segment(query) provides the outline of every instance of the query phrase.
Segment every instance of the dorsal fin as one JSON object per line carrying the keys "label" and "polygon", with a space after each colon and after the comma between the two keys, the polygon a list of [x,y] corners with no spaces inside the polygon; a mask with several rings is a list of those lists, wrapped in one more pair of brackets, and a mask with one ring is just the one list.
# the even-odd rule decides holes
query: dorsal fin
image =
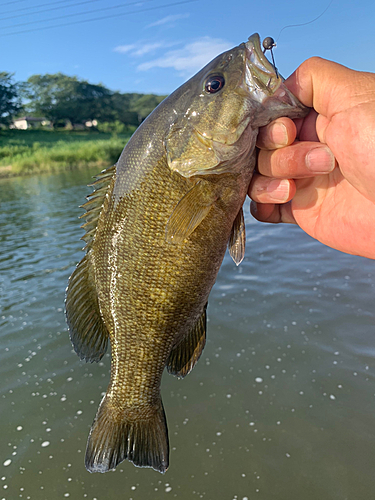
{"label": "dorsal fin", "polygon": [[82,239],[87,243],[85,249],[88,253],[77,266],[69,279],[69,283],[67,288],[65,305],[67,322],[69,327],[70,337],[75,350],[81,359],[92,362],[100,360],[106,351],[109,337],[108,331],[101,315],[95,283],[94,270],[91,261],[91,248],[96,232],[97,224],[110,183],[116,172],[116,164],[98,174],[94,183],[90,184],[94,189],[93,193],[87,197],[87,202],[81,206],[87,210],[83,216],[86,220],[82,227],[87,231]]}
{"label": "dorsal fin", "polygon": [[86,243],[85,249],[86,251],[90,250],[92,243],[94,239],[98,220],[108,188],[116,172],[116,164],[104,170],[100,174],[95,177],[96,181],[88,186],[95,188],[93,192],[85,198],[89,200],[80,207],[86,209],[86,213],[79,218],[86,218],[86,223],[80,226],[86,230],[86,232],[82,238]]}
{"label": "dorsal fin", "polygon": [[191,330],[175,348],[170,353],[167,363],[167,372],[183,379],[193,369],[201,354],[205,345],[206,337],[206,312],[207,304],[206,304],[203,312],[194,326]]}
{"label": "dorsal fin", "polygon": [[86,255],[78,265],[70,277],[66,293],[65,310],[70,336],[74,349],[80,358],[91,362],[101,360],[107,349],[109,335],[107,329],[101,316],[95,284],[92,267],[89,260],[89,255]]}

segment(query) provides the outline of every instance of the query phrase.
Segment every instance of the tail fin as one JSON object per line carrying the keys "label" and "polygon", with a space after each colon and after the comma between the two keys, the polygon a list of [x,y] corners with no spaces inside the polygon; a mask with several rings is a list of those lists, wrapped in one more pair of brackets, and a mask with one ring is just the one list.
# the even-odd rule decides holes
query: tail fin
{"label": "tail fin", "polygon": [[106,472],[113,469],[126,458],[138,467],[151,467],[158,472],[165,473],[169,465],[169,448],[167,424],[162,402],[154,414],[149,419],[127,420],[125,414],[123,419],[119,419],[116,414],[108,405],[108,400],[104,396],[91,429],[87,445],[85,461],[86,469],[90,472]]}

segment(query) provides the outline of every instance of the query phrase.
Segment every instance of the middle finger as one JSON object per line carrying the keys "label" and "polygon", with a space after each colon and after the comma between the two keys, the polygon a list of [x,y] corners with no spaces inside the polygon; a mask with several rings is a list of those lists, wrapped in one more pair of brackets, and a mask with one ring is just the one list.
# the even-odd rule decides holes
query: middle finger
{"label": "middle finger", "polygon": [[326,145],[318,142],[310,142],[304,141],[302,142],[296,142],[289,146],[279,149],[271,151],[265,150],[260,150],[258,155],[257,166],[258,172],[264,176],[278,178],[302,178],[330,172],[335,168],[335,159],[333,154]]}

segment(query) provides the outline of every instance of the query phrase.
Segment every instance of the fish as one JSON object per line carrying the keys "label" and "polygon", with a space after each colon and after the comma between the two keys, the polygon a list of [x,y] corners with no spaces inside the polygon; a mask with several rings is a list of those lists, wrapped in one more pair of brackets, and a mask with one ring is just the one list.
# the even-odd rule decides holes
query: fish
{"label": "fish", "polygon": [[169,466],[169,442],[166,418],[160,392],[161,380],[164,369],[181,379],[190,373],[200,357],[206,341],[207,302],[227,248],[237,266],[244,257],[246,235],[242,208],[256,162],[255,144],[259,128],[282,116],[293,118],[305,116],[308,111],[287,88],[279,74],[262,52],[259,35],[255,33],[244,43],[218,56],[163,101],[139,127],[130,139],[116,164],[99,174],[84,205],[86,253],[70,277],[66,293],[65,310],[72,344],[79,357],[87,362],[99,361],[111,344],[111,372],[109,386],[100,404],[89,434],[84,464],[89,472],[107,472],[126,459],[140,467],[149,467],[164,474]]}

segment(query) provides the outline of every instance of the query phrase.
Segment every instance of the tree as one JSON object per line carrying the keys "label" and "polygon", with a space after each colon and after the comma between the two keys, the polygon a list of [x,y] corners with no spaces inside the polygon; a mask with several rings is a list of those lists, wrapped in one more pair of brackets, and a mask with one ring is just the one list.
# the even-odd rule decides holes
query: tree
{"label": "tree", "polygon": [[95,120],[102,123],[114,123],[118,121],[127,125],[137,126],[160,102],[165,97],[152,94],[124,94],[112,91],[100,84],[96,85],[91,84],[86,81],[59,73],[54,74],[34,75],[28,79],[23,92],[23,97],[26,101],[25,108],[31,115],[48,118],[55,127],[59,122],[68,120],[73,124],[79,124]]}
{"label": "tree", "polygon": [[13,82],[13,76],[15,75],[5,72],[0,72],[0,123],[8,125],[12,121],[13,117],[19,113],[22,109],[21,98],[19,94],[20,90],[21,84]]}
{"label": "tree", "polygon": [[24,96],[28,101],[25,107],[28,111],[36,116],[42,116],[48,118],[54,125],[63,120],[69,120],[72,124],[83,123],[89,120],[93,120],[110,121],[115,119],[112,106],[111,99],[113,92],[102,85],[93,85],[84,80],[80,80],[75,77],[68,76],[61,73],[56,74],[34,75],[28,79]]}
{"label": "tree", "polygon": [[153,110],[166,96],[161,96],[153,94],[133,94],[130,105],[132,111],[137,112],[141,121],[145,119]]}
{"label": "tree", "polygon": [[123,94],[119,92],[114,92],[111,98],[111,103],[113,111],[114,121],[119,121],[127,125],[132,125],[137,127],[140,122],[137,112],[131,109],[131,94]]}

